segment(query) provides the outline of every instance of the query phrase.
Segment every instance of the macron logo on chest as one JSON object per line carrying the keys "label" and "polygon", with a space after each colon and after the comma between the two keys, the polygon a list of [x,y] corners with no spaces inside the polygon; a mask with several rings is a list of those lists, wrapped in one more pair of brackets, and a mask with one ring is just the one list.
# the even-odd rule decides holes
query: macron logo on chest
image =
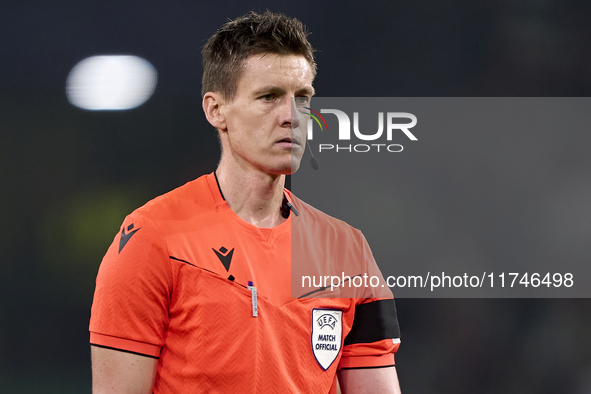
{"label": "macron logo on chest", "polygon": [[223,246],[218,250],[212,248],[218,258],[223,265],[227,272],[229,270],[234,250],[234,248],[232,248],[229,252],[228,249]]}

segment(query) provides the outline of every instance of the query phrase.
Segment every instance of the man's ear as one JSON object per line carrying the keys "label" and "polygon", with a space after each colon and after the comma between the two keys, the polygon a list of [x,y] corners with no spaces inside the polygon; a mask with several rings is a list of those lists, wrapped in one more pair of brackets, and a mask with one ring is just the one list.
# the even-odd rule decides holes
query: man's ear
{"label": "man's ear", "polygon": [[227,127],[225,118],[222,113],[221,108],[224,103],[224,101],[220,94],[213,92],[208,92],[203,96],[202,106],[206,117],[209,123],[218,130],[225,131]]}

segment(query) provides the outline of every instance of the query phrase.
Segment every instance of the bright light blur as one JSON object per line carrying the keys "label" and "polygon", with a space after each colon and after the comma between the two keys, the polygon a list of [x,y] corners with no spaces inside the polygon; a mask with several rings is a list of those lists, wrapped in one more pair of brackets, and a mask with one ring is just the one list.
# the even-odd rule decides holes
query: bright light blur
{"label": "bright light blur", "polygon": [[157,73],[155,69],[147,60],[134,56],[109,55],[111,56],[95,56],[87,58],[81,61],[73,68],[68,77],[66,87],[67,96],[70,103],[78,107],[89,110],[125,110],[135,108],[146,102],[154,92],[157,80]]}

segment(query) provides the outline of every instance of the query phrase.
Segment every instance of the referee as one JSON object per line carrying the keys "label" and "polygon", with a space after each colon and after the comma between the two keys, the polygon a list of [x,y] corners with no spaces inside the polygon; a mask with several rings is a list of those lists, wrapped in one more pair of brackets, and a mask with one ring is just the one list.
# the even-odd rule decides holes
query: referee
{"label": "referee", "polygon": [[[91,313],[90,334],[94,393],[336,393],[339,384],[343,393],[400,393],[393,357],[400,343],[395,304],[390,292],[378,295],[366,291],[350,297],[340,293],[324,294],[325,298],[291,297],[291,267],[310,260],[320,275],[329,261],[336,261],[344,272],[353,276],[361,271],[381,276],[365,239],[360,231],[311,207],[284,188],[285,176],[296,171],[304,152],[306,132],[291,112],[310,105],[316,66],[305,28],[298,20],[269,12],[259,14],[252,12],[223,25],[203,46],[203,110],[208,121],[219,132],[222,154],[216,170],[152,200],[127,216],[100,265]],[[296,242],[304,257],[292,262],[292,243]]]}

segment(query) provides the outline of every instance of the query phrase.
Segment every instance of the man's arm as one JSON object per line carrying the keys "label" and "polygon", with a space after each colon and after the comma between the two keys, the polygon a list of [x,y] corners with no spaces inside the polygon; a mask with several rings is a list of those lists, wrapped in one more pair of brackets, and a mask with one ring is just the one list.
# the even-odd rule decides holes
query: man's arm
{"label": "man's arm", "polygon": [[158,360],[154,358],[139,355],[95,346],[91,346],[92,366],[92,376],[93,394],[148,394],[152,393],[156,372]]}
{"label": "man's arm", "polygon": [[380,368],[341,369],[338,373],[340,387],[343,394],[376,394],[380,393],[391,394],[400,394],[400,388],[396,371],[396,367],[392,366],[393,367]]}

